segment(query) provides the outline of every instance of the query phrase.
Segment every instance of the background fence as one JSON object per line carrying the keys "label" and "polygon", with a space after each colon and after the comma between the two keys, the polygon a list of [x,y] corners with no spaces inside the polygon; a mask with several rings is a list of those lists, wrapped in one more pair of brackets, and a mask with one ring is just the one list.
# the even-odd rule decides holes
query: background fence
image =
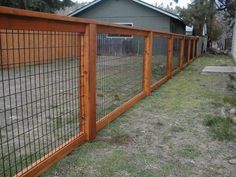
{"label": "background fence", "polygon": [[197,44],[198,38],[176,34],[122,26],[75,18],[62,17],[46,14],[0,7],[0,67],[0,167],[0,176],[38,176],[53,164],[84,142],[93,140],[97,132],[137,102],[146,96],[169,79],[175,74],[180,71],[197,56]]}

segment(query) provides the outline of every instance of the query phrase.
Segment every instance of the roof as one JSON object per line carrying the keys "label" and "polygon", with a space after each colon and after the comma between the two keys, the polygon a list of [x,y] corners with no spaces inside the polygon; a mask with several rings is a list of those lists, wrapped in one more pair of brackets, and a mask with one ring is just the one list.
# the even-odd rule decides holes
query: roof
{"label": "roof", "polygon": [[[164,10],[160,8],[147,3],[140,0],[131,0],[134,2],[142,5],[158,12],[166,15],[170,17],[180,21],[183,22],[181,18],[177,15],[168,11]],[[89,8],[90,7],[95,5],[102,1],[103,0],[95,0],[91,2],[84,6],[69,13],[67,16],[74,16],[74,15],[83,11]]]}

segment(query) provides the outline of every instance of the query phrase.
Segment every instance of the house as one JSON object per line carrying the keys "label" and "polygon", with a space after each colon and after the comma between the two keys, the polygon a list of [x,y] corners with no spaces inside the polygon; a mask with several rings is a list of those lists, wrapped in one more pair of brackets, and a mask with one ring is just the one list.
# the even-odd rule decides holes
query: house
{"label": "house", "polygon": [[[184,22],[180,19],[178,15],[169,12],[162,9],[139,0],[96,0],[92,2],[80,8],[79,8],[68,14],[68,16],[75,17],[88,18],[95,19],[99,21],[103,21],[110,22],[123,25],[141,27],[155,30],[160,31],[177,33],[181,34],[185,34],[185,26]],[[106,37],[99,36],[98,39],[104,42],[109,46],[113,46],[109,48],[106,46],[98,46],[98,54],[107,55],[114,55],[114,52],[119,55],[120,54],[125,54],[138,55],[142,53],[144,46],[144,42],[139,38],[133,36],[113,35],[106,35]],[[160,38],[156,43],[154,40],[154,44],[158,43],[158,45],[154,45],[154,55],[159,54],[166,55],[167,43],[167,39]],[[174,48],[177,49],[179,44],[177,42]]]}
{"label": "house", "polygon": [[122,24],[130,26],[142,27],[161,31],[185,34],[185,25],[178,15],[172,13],[167,11],[139,0],[96,0],[86,5],[81,8],[77,9],[72,12],[68,14],[68,16],[86,18],[90,18],[95,19],[101,21],[105,21],[115,23]]}

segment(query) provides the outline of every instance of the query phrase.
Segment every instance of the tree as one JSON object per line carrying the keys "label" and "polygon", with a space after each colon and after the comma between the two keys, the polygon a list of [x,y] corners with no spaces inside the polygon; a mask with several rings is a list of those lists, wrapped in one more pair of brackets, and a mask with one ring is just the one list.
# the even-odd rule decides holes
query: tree
{"label": "tree", "polygon": [[216,0],[216,6],[217,10],[224,11],[225,13],[226,18],[229,22],[230,27],[234,28],[233,29],[232,47],[232,55],[236,61],[236,0]]}
{"label": "tree", "polygon": [[48,12],[53,13],[57,10],[64,8],[68,6],[72,6],[74,3],[70,0],[0,0],[0,4],[1,6],[5,6],[17,8],[29,10],[44,12]]}
{"label": "tree", "polygon": [[236,0],[216,0],[216,6],[217,10],[223,10],[227,12],[229,16],[234,17],[235,17],[236,4]]}
{"label": "tree", "polygon": [[223,33],[223,27],[221,23],[217,20],[215,19],[217,18],[214,18],[212,23],[211,26],[210,25],[208,30],[209,32],[208,36],[209,35],[211,40],[214,41],[220,40],[219,39]]}
{"label": "tree", "polygon": [[79,3],[77,2],[71,6],[66,7],[63,9],[61,9],[55,12],[56,14],[61,15],[67,16],[69,14],[75,10],[76,10],[88,4],[88,2],[83,2]]}
{"label": "tree", "polygon": [[213,0],[196,0],[189,4],[187,8],[182,8],[184,9],[179,8],[180,17],[185,21],[185,23],[189,25],[194,27],[194,34],[197,35],[202,35],[202,30],[205,23],[207,24],[208,28],[213,24],[213,23],[215,12]]}
{"label": "tree", "polygon": [[215,16],[216,12],[219,11],[224,11],[225,13],[225,19],[229,22],[228,24],[233,30],[232,51],[234,58],[236,58],[236,0],[194,0],[188,7],[187,9],[179,9],[180,15],[183,19],[188,25],[192,25],[194,26],[195,34],[197,35],[201,35],[202,30],[204,23],[206,23],[208,28],[208,32],[209,38],[213,38],[218,37],[216,36],[220,34],[220,25],[216,25]]}

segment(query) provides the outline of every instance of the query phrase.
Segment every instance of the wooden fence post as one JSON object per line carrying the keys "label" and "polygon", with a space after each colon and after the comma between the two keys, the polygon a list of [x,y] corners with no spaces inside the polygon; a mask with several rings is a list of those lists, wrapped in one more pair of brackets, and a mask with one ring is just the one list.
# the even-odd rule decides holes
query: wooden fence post
{"label": "wooden fence post", "polygon": [[153,42],[153,32],[149,32],[148,34],[149,35],[145,37],[145,46],[144,63],[144,91],[146,95],[150,95],[151,91],[151,86],[152,70],[152,58]]}
{"label": "wooden fence post", "polygon": [[199,42],[199,38],[197,36],[196,41],[196,57],[200,56],[198,55],[199,53],[198,52],[199,48],[197,47],[199,47],[198,42]]}
{"label": "wooden fence post", "polygon": [[194,37],[193,42],[193,50],[192,48],[193,52],[192,50],[193,54],[193,59],[197,56],[195,55],[196,49],[196,39]]}
{"label": "wooden fence post", "polygon": [[191,54],[191,39],[188,39],[188,50],[187,63],[190,64]]}
{"label": "wooden fence post", "polygon": [[169,78],[172,76],[173,66],[173,49],[174,39],[172,34],[168,39],[168,48],[167,52],[168,50],[167,59],[167,74]]}
{"label": "wooden fence post", "polygon": [[185,43],[185,39],[184,36],[181,40],[180,49],[180,66],[179,64],[181,71],[183,69],[184,63],[184,49]]}
{"label": "wooden fence post", "polygon": [[86,136],[86,139],[90,141],[94,139],[96,136],[96,66],[97,44],[97,26],[94,24],[87,24],[85,33],[82,42],[82,47],[81,47],[83,51],[81,53],[81,82],[79,83],[84,84],[79,87],[83,88],[81,96],[81,111],[83,122],[82,121],[83,130]]}

